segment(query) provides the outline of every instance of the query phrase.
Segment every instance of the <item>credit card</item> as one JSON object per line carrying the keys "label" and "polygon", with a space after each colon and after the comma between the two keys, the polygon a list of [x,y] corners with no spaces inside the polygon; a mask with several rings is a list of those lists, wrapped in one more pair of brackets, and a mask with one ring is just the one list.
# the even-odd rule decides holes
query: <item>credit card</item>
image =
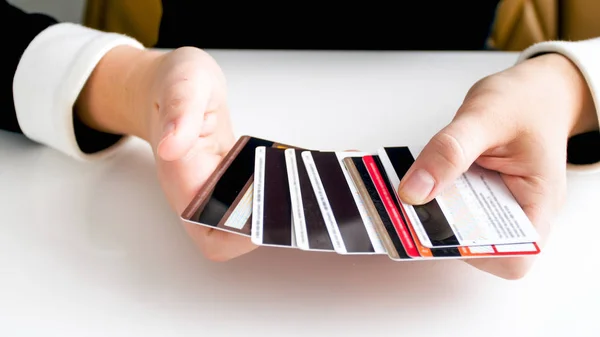
{"label": "credit card", "polygon": [[[407,217],[407,221],[412,228],[415,235],[423,246],[430,248],[444,248],[464,246],[477,246],[506,245],[537,242],[538,235],[534,227],[503,182],[498,173],[483,169],[477,165],[474,165],[457,180],[453,192],[443,192],[435,199],[424,205],[411,206],[400,201]],[[393,186],[399,186],[400,181],[412,164],[416,155],[407,147],[386,147],[378,151],[380,158]]]}
{"label": "credit card", "polygon": [[358,152],[327,152],[311,151],[251,136],[243,136],[238,140],[181,215],[184,221],[249,237],[256,245],[295,248],[312,251],[325,251],[343,254],[386,254],[394,261],[413,261],[425,259],[462,259],[534,255],[540,253],[537,232],[498,174],[474,165],[432,202],[425,205],[412,206],[402,202],[397,193],[397,186],[420,151],[402,146],[381,148],[376,155]]}
{"label": "credit card", "polygon": [[459,247],[458,249],[462,258],[471,258],[506,257],[513,256],[536,255],[540,253],[540,250],[537,243],[522,243],[520,244],[511,244],[499,245],[483,246],[463,247]]}
{"label": "credit card", "polygon": [[[417,259],[423,256],[423,252],[420,252],[418,247],[412,237],[407,226],[404,218],[396,199],[395,198],[388,178],[377,156],[364,156],[363,162],[368,173],[374,185],[386,211],[392,222],[395,233],[398,237],[407,255],[413,259]],[[390,236],[395,234],[388,230]]]}
{"label": "credit card", "polygon": [[295,234],[293,226],[290,193],[284,149],[260,146],[256,150],[255,159],[253,204],[251,238],[254,244],[263,246],[296,247]]}
{"label": "credit card", "polygon": [[357,158],[361,158],[368,153],[352,152],[335,152],[348,186],[351,192],[364,224],[365,228],[370,239],[375,253],[378,254],[387,254],[387,253],[375,228],[373,220],[367,210],[363,200],[344,162],[344,159]]}
{"label": "credit card", "polygon": [[377,254],[367,231],[362,217],[346,178],[336,152],[302,151],[302,158],[310,179],[312,187],[316,194],[319,206],[335,250],[338,254]]}
{"label": "credit card", "polygon": [[[415,235],[401,203],[387,177],[382,164],[378,156],[366,156],[362,158],[368,171],[375,183],[379,194],[387,199],[387,209],[398,214],[395,218],[398,225],[393,227],[400,230],[395,232],[387,230],[392,239],[394,234],[403,235],[408,247],[412,248],[411,243],[416,247],[416,251],[420,256],[420,258],[416,256],[414,251],[412,251],[412,259],[447,259],[466,258],[489,257],[511,256],[534,255],[540,252],[539,248],[536,243],[524,243],[508,245],[493,245],[469,247],[470,246],[454,247],[429,248],[422,245],[418,238],[411,240],[402,228],[406,228],[413,238]],[[392,260],[407,260],[400,256],[396,258],[392,255],[388,254]]]}
{"label": "credit card", "polygon": [[[442,209],[438,200],[435,199],[425,204],[413,206],[403,203],[401,204],[404,214],[407,218],[407,225],[411,227],[411,233],[415,239],[419,241],[423,246],[431,248],[436,247],[455,247],[461,245],[453,231],[447,218]],[[400,180],[413,163],[412,155],[407,147],[400,148],[384,148],[384,152],[379,154],[380,159],[393,186],[398,186]]]}
{"label": "credit card", "polygon": [[377,233],[388,255],[393,259],[410,259],[405,250],[401,242],[390,217],[363,162],[363,157],[351,157],[344,159],[344,163],[357,189],[363,200],[365,207],[371,218]]}
{"label": "credit card", "polygon": [[291,148],[285,150],[286,166],[288,176],[293,219],[297,247],[303,250],[314,251],[334,252],[334,248],[329,233],[327,226],[321,212],[317,197],[314,191],[307,171],[301,156],[301,151]]}
{"label": "credit card", "polygon": [[289,146],[271,141],[249,136],[241,136],[232,148],[226,155],[181,215],[183,221],[249,237],[251,236],[251,216],[253,204],[253,177],[255,162],[255,149],[260,146],[279,148],[289,148]]}
{"label": "credit card", "polygon": [[[536,242],[531,242],[529,243],[503,244],[499,245],[487,245],[469,246],[451,247],[431,248],[430,251],[432,257],[446,257],[450,258],[455,257],[465,258],[486,257],[514,256],[529,255],[534,255],[540,253],[540,250]],[[450,185],[444,192],[446,197],[458,195],[458,189],[456,185]],[[472,215],[468,212],[459,212],[456,221],[467,222],[474,222],[474,220],[466,218]],[[449,203],[447,209],[451,210],[455,206]],[[417,245],[422,244],[416,239]],[[459,199],[453,198],[450,200],[457,200]],[[427,248],[423,247],[423,251]]]}

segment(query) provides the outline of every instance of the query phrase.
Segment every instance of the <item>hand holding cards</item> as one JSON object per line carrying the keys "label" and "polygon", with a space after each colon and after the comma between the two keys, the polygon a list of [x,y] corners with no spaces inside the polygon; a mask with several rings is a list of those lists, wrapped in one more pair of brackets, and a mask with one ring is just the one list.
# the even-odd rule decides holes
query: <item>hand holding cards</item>
{"label": "hand holding cards", "polygon": [[427,204],[414,206],[401,202],[395,189],[418,153],[413,149],[405,147],[384,147],[376,153],[311,151],[257,138],[245,136],[240,138],[181,216],[185,221],[249,237],[255,245],[293,248],[310,251],[329,251],[344,255],[357,254],[386,254],[393,260],[410,260],[491,257],[534,255],[539,253],[537,232],[498,174],[474,165],[440,195]]}

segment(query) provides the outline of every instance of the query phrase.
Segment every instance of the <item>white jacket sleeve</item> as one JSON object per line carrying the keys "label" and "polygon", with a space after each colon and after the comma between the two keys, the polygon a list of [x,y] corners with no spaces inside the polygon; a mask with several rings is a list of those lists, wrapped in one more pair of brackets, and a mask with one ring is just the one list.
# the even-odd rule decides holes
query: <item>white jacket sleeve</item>
{"label": "white jacket sleeve", "polygon": [[118,34],[102,32],[71,23],[59,23],[46,29],[36,36],[26,49],[19,62],[13,81],[13,98],[18,121],[25,136],[35,141],[81,160],[87,160],[106,156],[112,153],[123,140],[112,142],[91,153],[82,151],[75,133],[73,107],[80,92],[100,59],[111,49],[120,45],[127,45],[139,48],[144,48],[142,44],[132,38]]}
{"label": "white jacket sleeve", "polygon": [[[555,41],[543,42],[533,45],[522,52],[519,57],[517,63],[544,53],[558,53],[570,59],[579,69],[589,86],[597,113],[600,113],[600,38],[595,38],[587,40],[571,42],[572,41]],[[569,164],[569,169],[584,172],[600,172],[600,162],[595,163],[583,165],[573,165]],[[600,148],[596,148],[591,146],[586,146],[585,151],[590,151],[590,157],[596,158],[600,152]]]}

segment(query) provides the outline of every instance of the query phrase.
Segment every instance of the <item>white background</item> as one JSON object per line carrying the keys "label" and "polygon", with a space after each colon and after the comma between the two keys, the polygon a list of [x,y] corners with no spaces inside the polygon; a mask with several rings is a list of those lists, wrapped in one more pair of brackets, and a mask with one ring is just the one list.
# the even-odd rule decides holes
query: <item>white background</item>
{"label": "white background", "polygon": [[[394,262],[384,256],[340,256],[329,253],[313,253],[277,248],[263,248],[229,263],[209,263],[190,242],[169,207],[157,182],[150,148],[135,141],[114,158],[100,163],[78,163],[51,149],[35,145],[21,136],[0,132],[0,337],[163,336],[390,336],[535,337],[596,336],[600,283],[597,239],[600,235],[597,211],[600,198],[600,175],[569,174],[568,202],[556,218],[553,237],[527,278],[511,283],[477,271],[460,261],[426,262]],[[237,135],[248,134],[306,148],[373,151],[381,145],[421,145],[450,120],[470,86],[479,78],[514,64],[516,54],[476,53],[358,53],[212,52],[228,78],[232,116]]]}

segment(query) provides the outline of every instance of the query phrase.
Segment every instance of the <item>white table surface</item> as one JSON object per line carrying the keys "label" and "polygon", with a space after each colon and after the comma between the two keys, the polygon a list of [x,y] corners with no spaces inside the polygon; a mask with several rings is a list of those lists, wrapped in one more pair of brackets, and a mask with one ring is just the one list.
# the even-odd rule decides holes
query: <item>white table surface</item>
{"label": "white table surface", "polygon": [[[347,336],[403,335],[414,336],[595,336],[600,298],[600,263],[594,247],[600,234],[597,212],[600,192],[600,175],[569,175],[568,201],[558,218],[551,242],[525,280],[505,281],[476,270],[459,261],[395,263],[385,257],[353,257],[270,248],[261,249],[228,263],[208,263],[191,244],[168,206],[157,183],[149,148],[135,141],[111,160],[85,165],[12,134],[0,133],[0,336],[221,336],[226,335]],[[228,78],[232,113],[237,135],[246,134],[317,149],[355,149],[371,151],[382,145],[420,145],[452,118],[469,87],[479,78],[514,64],[517,54],[475,53],[406,53],[214,52]]]}

